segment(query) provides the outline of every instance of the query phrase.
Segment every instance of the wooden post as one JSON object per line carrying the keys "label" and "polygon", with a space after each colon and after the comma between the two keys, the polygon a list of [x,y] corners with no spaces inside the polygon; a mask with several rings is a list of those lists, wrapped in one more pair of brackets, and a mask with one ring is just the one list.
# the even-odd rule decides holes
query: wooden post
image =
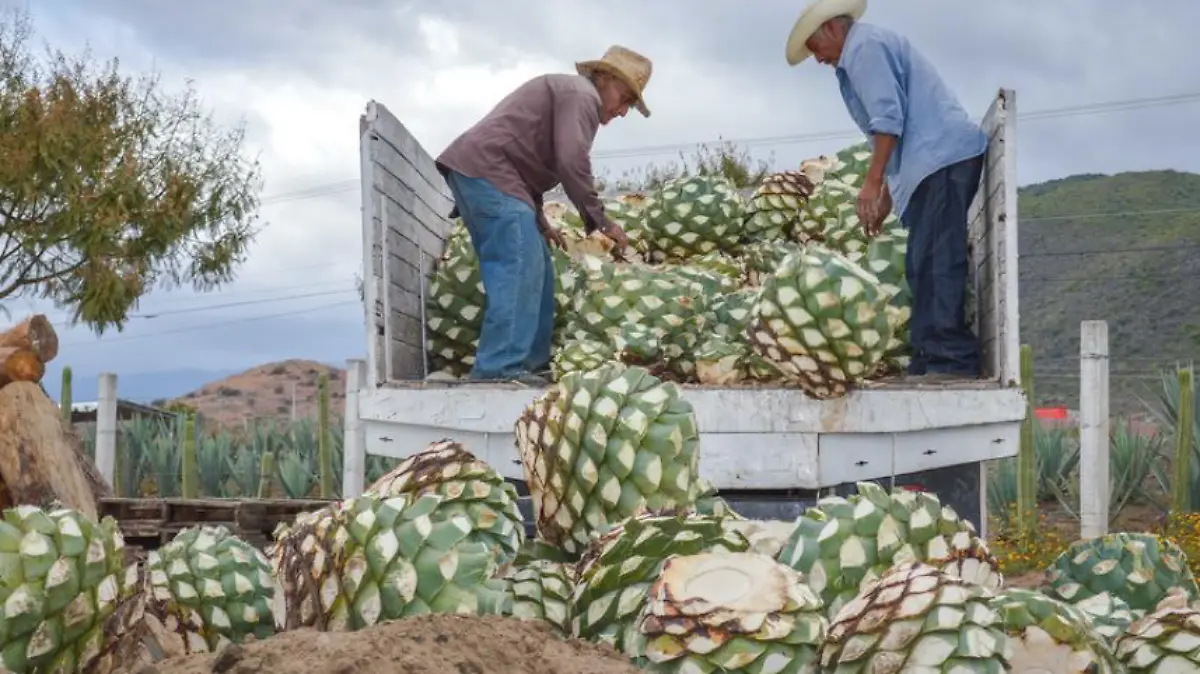
{"label": "wooden post", "polygon": [[1089,538],[1104,535],[1108,527],[1110,478],[1109,473],[1110,424],[1109,417],[1109,356],[1108,329],[1106,321],[1082,321],[1081,326],[1080,441],[1080,480],[1081,538]]}
{"label": "wooden post", "polygon": [[361,495],[364,488],[366,452],[365,443],[365,430],[359,415],[360,394],[367,380],[367,364],[365,360],[350,358],[347,362],[347,382],[344,417],[343,471],[342,486],[342,498],[353,498]]}
{"label": "wooden post", "polygon": [[99,377],[96,424],[95,464],[102,477],[111,485],[115,484],[115,468],[117,425],[117,375],[112,373],[101,373]]}

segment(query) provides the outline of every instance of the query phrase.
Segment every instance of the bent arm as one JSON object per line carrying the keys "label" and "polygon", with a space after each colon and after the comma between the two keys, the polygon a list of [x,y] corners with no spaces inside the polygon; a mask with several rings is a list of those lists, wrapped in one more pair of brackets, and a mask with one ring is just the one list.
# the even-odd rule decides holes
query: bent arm
{"label": "bent arm", "polygon": [[898,73],[899,66],[892,54],[883,43],[876,40],[867,40],[856,47],[853,56],[846,65],[847,75],[868,116],[867,130],[874,138],[872,160],[866,178],[877,183],[882,182],[891,156],[904,129],[906,104],[906,95]]}
{"label": "bent arm", "polygon": [[584,96],[560,96],[556,103],[555,111],[554,140],[557,154],[558,176],[566,194],[582,216],[587,232],[607,229],[607,221],[603,205],[597,193],[590,158],[591,147],[600,122],[599,111],[594,101]]}

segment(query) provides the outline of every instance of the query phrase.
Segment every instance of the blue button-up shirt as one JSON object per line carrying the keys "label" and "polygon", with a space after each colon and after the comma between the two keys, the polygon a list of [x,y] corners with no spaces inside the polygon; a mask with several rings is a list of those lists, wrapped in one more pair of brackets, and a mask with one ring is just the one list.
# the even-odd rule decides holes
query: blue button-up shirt
{"label": "blue button-up shirt", "polygon": [[986,148],[986,136],[949,90],[931,63],[897,33],[874,25],[856,21],[847,35],[836,71],[843,99],[850,115],[864,134],[882,133],[899,137],[886,169],[894,211],[902,217],[919,183],[937,170],[983,153]]}

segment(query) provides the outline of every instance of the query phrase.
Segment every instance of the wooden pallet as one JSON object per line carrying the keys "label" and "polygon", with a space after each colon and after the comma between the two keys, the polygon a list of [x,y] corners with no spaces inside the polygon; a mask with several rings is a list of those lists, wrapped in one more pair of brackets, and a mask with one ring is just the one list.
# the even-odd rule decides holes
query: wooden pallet
{"label": "wooden pallet", "polygon": [[281,499],[245,500],[232,499],[132,498],[105,498],[100,500],[100,516],[112,516],[119,524],[127,546],[147,550],[153,550],[170,541],[182,530],[195,526],[224,526],[237,536],[258,547],[263,547],[271,541],[273,531],[279,523],[291,521],[299,513],[317,510],[327,505],[329,501],[316,499],[286,500]]}

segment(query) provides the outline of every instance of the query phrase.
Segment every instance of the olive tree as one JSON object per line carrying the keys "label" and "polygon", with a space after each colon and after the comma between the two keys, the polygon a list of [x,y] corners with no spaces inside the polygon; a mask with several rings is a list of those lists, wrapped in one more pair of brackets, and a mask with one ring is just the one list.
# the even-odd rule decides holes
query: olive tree
{"label": "olive tree", "polygon": [[188,285],[203,292],[231,282],[253,236],[262,183],[258,163],[243,155],[244,127],[225,128],[215,123],[190,85],[177,92],[166,92],[156,75],[124,75],[117,61],[95,61],[88,52],[73,57],[52,48],[37,56],[30,47],[31,25],[27,15],[13,10],[0,16],[0,303],[26,296],[49,300],[98,333],[110,327],[121,328],[136,301],[154,288]]}

